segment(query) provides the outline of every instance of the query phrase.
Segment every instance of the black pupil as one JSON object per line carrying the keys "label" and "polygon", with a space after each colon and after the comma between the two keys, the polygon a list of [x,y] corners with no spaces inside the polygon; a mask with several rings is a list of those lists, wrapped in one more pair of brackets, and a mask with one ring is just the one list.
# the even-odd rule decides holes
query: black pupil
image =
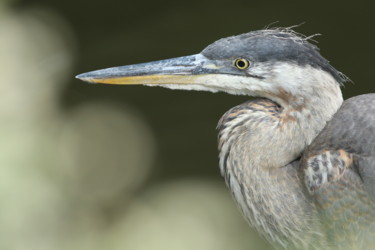
{"label": "black pupil", "polygon": [[237,66],[240,68],[244,68],[246,65],[244,61],[242,60],[238,60],[237,62]]}

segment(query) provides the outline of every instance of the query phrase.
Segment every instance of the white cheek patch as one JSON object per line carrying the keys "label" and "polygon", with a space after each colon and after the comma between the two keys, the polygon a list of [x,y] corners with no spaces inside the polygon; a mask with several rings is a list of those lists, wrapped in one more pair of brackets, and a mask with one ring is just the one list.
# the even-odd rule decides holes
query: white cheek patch
{"label": "white cheek patch", "polygon": [[171,89],[188,90],[216,92],[220,91],[235,95],[241,95],[258,96],[257,92],[261,91],[263,89],[267,88],[261,80],[247,76],[241,76],[221,74],[204,74],[192,77],[189,83],[163,84],[144,84],[147,86],[158,86],[167,88]]}
{"label": "white cheek patch", "polygon": [[[248,69],[249,76],[241,75],[218,74],[186,75],[176,76],[176,78],[166,79],[161,77],[159,82],[156,81],[152,84],[145,84],[148,86],[158,86],[178,90],[189,90],[214,92],[224,92],[235,95],[245,95],[257,97],[264,97],[274,101],[283,106],[290,105],[289,100],[285,100],[285,93],[294,97],[292,101],[294,102],[293,106],[303,106],[307,99],[316,106],[324,93],[340,93],[339,85],[331,75],[323,70],[308,66],[301,66],[296,64],[284,62],[278,63],[256,63]],[[332,99],[333,106],[341,105],[342,97],[339,96]],[[208,67],[219,67],[214,65],[205,65]],[[251,77],[252,74],[262,78]]]}
{"label": "white cheek patch", "polygon": [[203,85],[191,84],[145,84],[145,86],[156,87],[154,86],[161,87],[162,87],[174,90],[187,90],[202,91],[206,91],[215,93],[219,91],[211,88],[209,88]]}

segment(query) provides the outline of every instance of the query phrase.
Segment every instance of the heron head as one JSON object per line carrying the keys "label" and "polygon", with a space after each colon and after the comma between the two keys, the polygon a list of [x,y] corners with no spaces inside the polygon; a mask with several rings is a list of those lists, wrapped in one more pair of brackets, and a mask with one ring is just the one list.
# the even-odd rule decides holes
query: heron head
{"label": "heron head", "polygon": [[345,81],[345,77],[330,65],[328,61],[321,56],[316,46],[308,42],[308,39],[296,33],[290,29],[266,29],[221,39],[208,46],[199,54],[133,65],[117,67],[94,71],[78,75],[77,78],[88,82],[112,84],[142,84],[150,86],[161,86],[173,89],[196,90],[210,91],[212,92],[223,91],[231,94],[257,96],[266,97],[281,103],[286,100],[279,96],[292,96],[297,97],[303,93],[311,95],[317,87],[315,82],[330,82],[337,85]]}

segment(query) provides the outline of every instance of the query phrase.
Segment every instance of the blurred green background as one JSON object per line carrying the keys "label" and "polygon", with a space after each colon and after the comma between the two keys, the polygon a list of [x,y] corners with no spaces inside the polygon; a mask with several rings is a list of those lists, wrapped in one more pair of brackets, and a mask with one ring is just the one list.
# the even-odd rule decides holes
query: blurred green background
{"label": "blurred green background", "polygon": [[47,249],[85,250],[90,249],[172,250],[271,249],[243,220],[228,192],[218,170],[215,126],[221,115],[231,107],[243,102],[248,98],[221,94],[176,91],[138,86],[113,86],[89,85],[74,79],[75,74],[107,67],[137,63],[197,53],[210,43],[220,38],[262,28],[276,21],[275,26],[290,26],[306,22],[297,31],[307,35],[322,33],[317,39],[323,55],[337,68],[354,81],[343,88],[344,97],[375,91],[375,86],[372,79],[375,35],[373,10],[368,1],[209,1],[188,1],[50,0],[1,0],[0,5],[0,104],[0,250]]}

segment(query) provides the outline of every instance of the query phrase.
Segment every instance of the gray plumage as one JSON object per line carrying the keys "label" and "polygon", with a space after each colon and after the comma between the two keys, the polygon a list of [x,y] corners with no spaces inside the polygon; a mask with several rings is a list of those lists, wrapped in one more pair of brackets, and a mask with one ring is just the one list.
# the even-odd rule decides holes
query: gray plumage
{"label": "gray plumage", "polygon": [[375,114],[375,94],[366,94],[350,98],[345,101],[342,106],[330,121],[324,129],[307,149],[305,154],[307,158],[325,151],[334,151],[343,150],[352,157],[352,161],[349,170],[356,176],[358,181],[362,182],[370,197],[375,201]]}
{"label": "gray plumage", "polygon": [[[240,207],[246,218],[271,242],[276,243],[275,246],[290,249],[371,249],[375,247],[375,114],[375,93],[352,98],[344,102],[342,106],[327,125],[306,150],[301,161],[298,157],[293,161],[280,168],[256,168],[250,164],[256,160],[248,159],[249,155],[246,147],[258,148],[258,144],[250,139],[272,141],[272,134],[263,135],[263,127],[269,127],[276,123],[281,130],[284,125],[280,122],[284,108],[266,99],[256,99],[235,107],[226,113],[219,122],[219,145],[222,173],[235,198],[239,201]],[[308,183],[310,169],[314,169],[316,179],[320,178],[319,185]],[[269,155],[264,153],[258,161],[267,162]],[[288,141],[283,145],[288,149]],[[339,172],[333,168],[343,168]],[[270,143],[268,147],[276,147]]]}
{"label": "gray plumage", "polygon": [[222,91],[232,94],[258,97],[227,111],[220,120],[218,126],[219,134],[218,139],[220,171],[246,219],[271,243],[277,248],[294,249],[375,249],[375,94],[362,95],[343,102],[340,86],[348,79],[321,56],[317,47],[309,43],[308,39],[289,29],[267,29],[222,39],[208,46],[199,54],[147,63],[111,68],[82,74],[76,77],[89,82],[116,84],[142,84],[185,90]]}
{"label": "gray plumage", "polygon": [[375,249],[375,94],[367,94],[348,99],[342,106],[305,152],[301,166],[305,173],[305,179],[306,185],[318,208],[320,219],[323,223],[328,243],[338,249]]}

